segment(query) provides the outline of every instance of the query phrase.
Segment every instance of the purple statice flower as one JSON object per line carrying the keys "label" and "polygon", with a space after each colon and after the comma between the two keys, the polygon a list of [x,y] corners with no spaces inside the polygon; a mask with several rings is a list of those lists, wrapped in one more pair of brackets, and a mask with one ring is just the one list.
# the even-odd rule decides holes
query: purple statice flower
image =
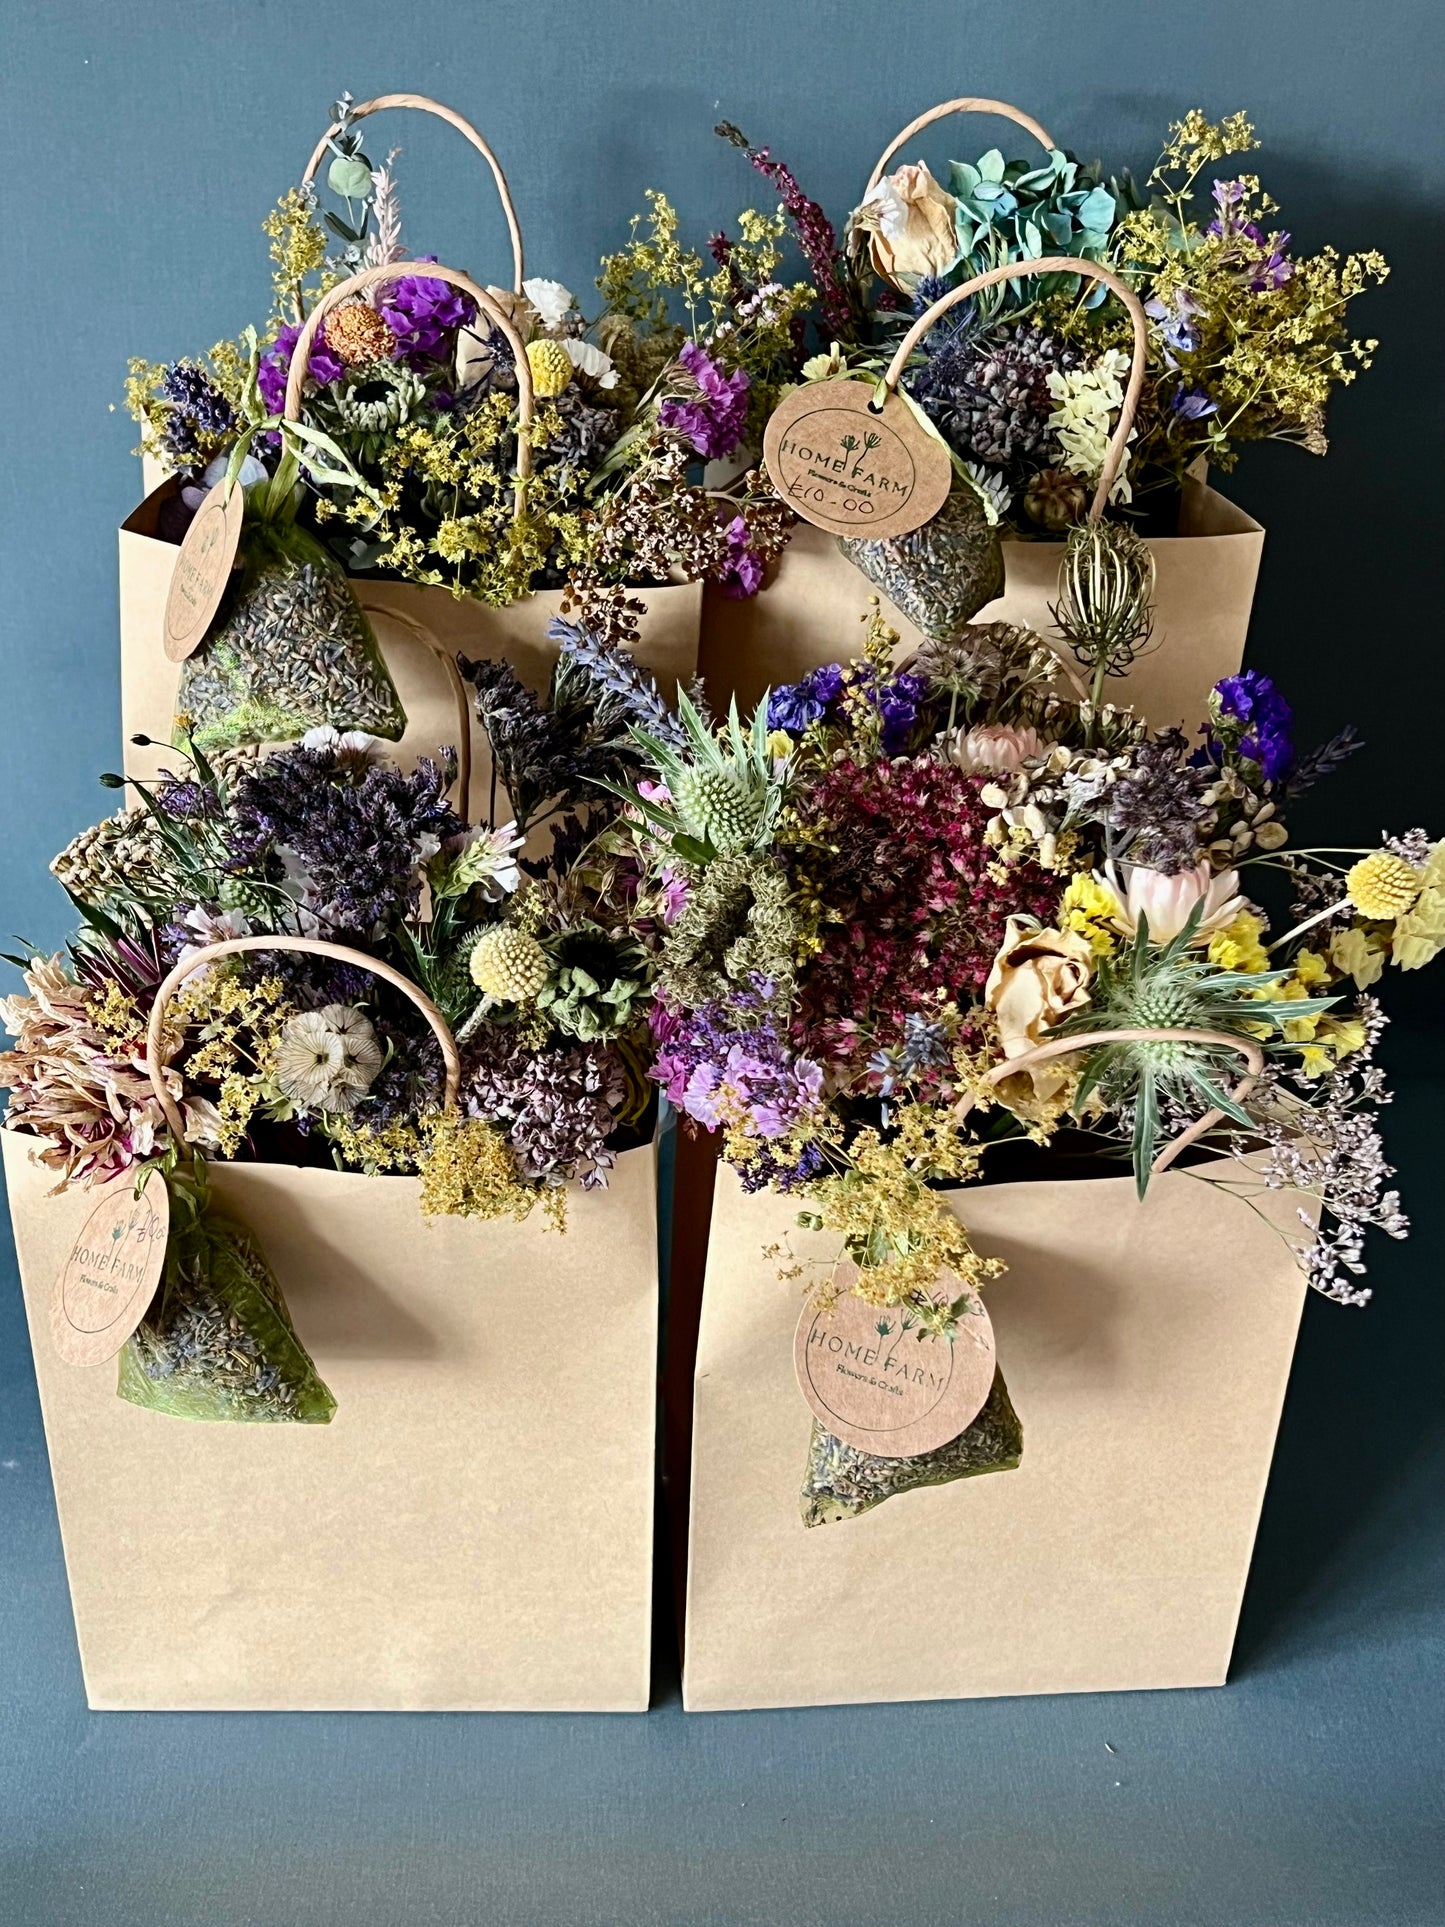
{"label": "purple statice flower", "polygon": [[871,693],[871,698],[882,719],[882,747],[887,754],[896,754],[905,747],[917,724],[919,707],[928,692],[929,685],[926,676],[904,673],[878,685]]}
{"label": "purple statice flower", "polygon": [[1177,389],[1171,402],[1171,412],[1181,420],[1199,420],[1217,413],[1218,404],[1202,389],[1196,387]]}
{"label": "purple statice flower", "polygon": [[1275,782],[1287,776],[1295,763],[1291,708],[1270,677],[1258,671],[1246,670],[1217,682],[1210,696],[1210,712],[1214,727],[1208,731],[1204,754],[1210,762],[1220,763],[1227,748],[1239,757],[1258,764],[1266,781]]}
{"label": "purple statice flower", "polygon": [[[258,387],[269,414],[276,417],[282,413],[292,356],[302,330],[300,325],[292,324],[283,328],[272,345],[261,358],[258,369]],[[323,320],[314,340],[308,362],[308,381],[317,386],[327,386],[339,380],[345,372],[344,364],[331,352],[326,342],[325,325]]]}
{"label": "purple statice flower", "polygon": [[841,665],[829,662],[796,683],[782,686],[772,691],[769,698],[767,721],[769,729],[779,729],[799,734],[812,724],[821,720],[843,691],[843,673]]}
{"label": "purple statice flower", "polygon": [[[475,303],[463,291],[436,277],[408,275],[387,286],[378,296],[378,308],[397,337],[397,354],[415,368],[449,358],[457,331],[471,323],[476,314]],[[435,261],[430,255],[419,260]]]}
{"label": "purple statice flower", "polygon": [[726,377],[701,346],[689,340],[683,347],[677,360],[692,386],[680,397],[663,400],[660,410],[661,425],[683,437],[704,460],[716,460],[731,453],[740,444],[745,428],[749,379],[742,369]]}
{"label": "purple statice flower", "polygon": [[745,518],[739,515],[730,522],[726,531],[727,554],[723,571],[719,579],[725,596],[736,599],[743,599],[756,594],[762,585],[764,570],[763,560],[751,545],[750,532]]}
{"label": "purple statice flower", "polygon": [[[774,987],[768,979],[754,975],[751,989],[737,992],[729,1003],[711,1002],[689,1010],[675,1010],[659,999],[650,1018],[658,1052],[650,1076],[662,1087],[671,1104],[709,1129],[740,1127],[749,1136],[771,1140],[782,1137],[820,1103],[823,1069],[814,1060],[795,1054],[772,1014]],[[748,1029],[738,1027],[749,1019],[756,1019]]]}

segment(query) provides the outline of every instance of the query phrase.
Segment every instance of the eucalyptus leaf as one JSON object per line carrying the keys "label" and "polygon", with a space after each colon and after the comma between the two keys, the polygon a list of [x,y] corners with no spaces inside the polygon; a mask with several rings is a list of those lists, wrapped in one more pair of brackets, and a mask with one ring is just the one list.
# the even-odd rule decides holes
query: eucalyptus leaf
{"label": "eucalyptus leaf", "polygon": [[994,148],[983,155],[978,162],[978,171],[983,181],[998,183],[1004,180],[1006,163],[1000,149]]}
{"label": "eucalyptus leaf", "polygon": [[348,200],[365,200],[370,196],[372,189],[372,169],[363,156],[350,156],[333,159],[328,170],[327,183],[332,192]]}

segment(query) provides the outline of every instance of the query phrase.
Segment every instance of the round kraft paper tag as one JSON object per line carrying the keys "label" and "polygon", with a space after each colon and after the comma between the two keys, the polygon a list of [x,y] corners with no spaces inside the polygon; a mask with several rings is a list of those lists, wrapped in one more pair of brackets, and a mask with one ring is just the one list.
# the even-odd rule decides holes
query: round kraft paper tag
{"label": "round kraft paper tag", "polygon": [[180,663],[189,657],[203,640],[221,602],[239,547],[245,509],[245,493],[239,482],[228,487],[224,478],[204,497],[179,548],[164,612],[163,648],[168,659]]}
{"label": "round kraft paper tag", "polygon": [[140,1323],[154,1295],[163,1270],[169,1223],[169,1199],[166,1184],[154,1174],[137,1197],[129,1180],[109,1190],[85,1221],[62,1267],[52,1304],[51,1330],[57,1352],[69,1365],[97,1365],[115,1356]]}
{"label": "round kraft paper tag", "polygon": [[990,1319],[980,1299],[974,1294],[952,1340],[931,1336],[904,1309],[872,1307],[846,1290],[851,1266],[839,1269],[845,1294],[826,1312],[806,1305],[795,1336],[795,1368],[804,1399],[824,1429],[847,1444],[881,1457],[916,1457],[952,1442],[970,1425],[987,1400],[995,1376],[996,1346]]}
{"label": "round kraft paper tag", "polygon": [[949,494],[953,468],[946,448],[923,428],[906,402],[889,392],[880,412],[873,409],[875,387],[867,381],[840,379],[805,384],[785,397],[769,419],[764,433],[764,457],[769,476],[782,499],[801,517],[837,535],[870,539],[897,536],[921,527],[937,513]]}

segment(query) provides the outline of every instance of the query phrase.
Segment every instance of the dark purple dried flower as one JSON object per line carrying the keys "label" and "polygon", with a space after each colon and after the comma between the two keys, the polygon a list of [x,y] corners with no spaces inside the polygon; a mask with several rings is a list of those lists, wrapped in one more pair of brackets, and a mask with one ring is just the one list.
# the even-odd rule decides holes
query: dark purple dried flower
{"label": "dark purple dried flower", "polygon": [[[397,353],[415,367],[451,357],[457,331],[471,323],[477,313],[475,302],[461,290],[433,276],[405,276],[378,293],[378,308],[397,337]],[[424,261],[434,261],[435,257],[419,257]]]}
{"label": "dark purple dried flower", "polygon": [[696,392],[664,400],[659,411],[662,426],[682,436],[704,460],[716,460],[732,452],[740,443],[745,429],[749,378],[741,368],[730,376],[724,375],[703,348],[689,340],[679,354],[679,363]]}
{"label": "dark purple dried flower", "polygon": [[850,342],[858,337],[858,318],[834,228],[819,204],[804,194],[788,166],[773,159],[767,146],[756,150],[736,126],[724,121],[715,128],[716,133],[746,153],[751,165],[777,188],[817,291],[824,325],[833,338]]}
{"label": "dark purple dried flower", "polygon": [[420,894],[420,862],[442,842],[465,828],[444,799],[456,770],[422,758],[409,776],[381,764],[359,770],[343,761],[334,749],[298,747],[273,754],[237,784],[227,836],[233,872],[262,870],[275,880],[299,881],[305,891],[305,905],[329,930],[370,936],[377,926],[416,912]]}
{"label": "dark purple dried flower", "polygon": [[1291,708],[1270,677],[1258,671],[1247,670],[1217,682],[1210,696],[1210,713],[1216,729],[1207,740],[1205,752],[1211,762],[1220,763],[1225,749],[1260,766],[1266,781],[1275,782],[1288,775],[1294,761]]}
{"label": "dark purple dried flower", "polygon": [[736,599],[743,599],[756,594],[761,587],[765,570],[763,559],[751,545],[750,531],[745,518],[738,515],[730,522],[726,531],[727,554],[722,573],[718,579],[726,596]]}
{"label": "dark purple dried flower", "polygon": [[[299,324],[283,327],[271,347],[260,360],[257,377],[260,394],[269,414],[274,417],[282,414],[292,356],[302,330]],[[314,338],[307,366],[307,380],[315,386],[327,386],[339,380],[345,372],[345,366],[327,347],[324,320]]]}
{"label": "dark purple dried flower", "polygon": [[767,718],[769,728],[799,733],[822,718],[841,694],[843,687],[842,665],[830,663],[821,666],[796,683],[776,688],[770,694]]}
{"label": "dark purple dried flower", "polygon": [[607,1045],[568,1045],[539,1051],[518,1039],[515,1032],[496,1027],[484,1031],[469,1055],[462,1100],[468,1114],[506,1128],[523,1179],[561,1181],[579,1177],[584,1189],[600,1188],[614,1159],[605,1142],[615,1129],[626,1092],[626,1078],[618,1054]]}

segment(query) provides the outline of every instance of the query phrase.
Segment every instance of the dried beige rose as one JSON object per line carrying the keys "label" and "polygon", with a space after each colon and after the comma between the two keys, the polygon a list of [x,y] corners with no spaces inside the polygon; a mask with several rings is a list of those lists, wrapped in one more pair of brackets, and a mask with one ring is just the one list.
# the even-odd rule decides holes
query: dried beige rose
{"label": "dried beige rose", "polygon": [[940,186],[922,162],[903,166],[876,183],[852,218],[852,225],[866,234],[874,269],[893,286],[907,293],[922,276],[944,277],[962,258],[955,222],[957,199]]}
{"label": "dried beige rose", "polygon": [[[1015,915],[1008,919],[1004,941],[995,959],[985,989],[985,1006],[996,1015],[1001,1049],[1006,1060],[1020,1057],[1044,1041],[1046,1032],[1089,1002],[1094,959],[1088,940],[1077,933],[1041,927],[1031,918]],[[1070,1072],[1060,1059],[1026,1067],[998,1084],[999,1097],[1013,1109],[1026,1102],[1030,1111],[1056,1098],[1070,1083]]]}

